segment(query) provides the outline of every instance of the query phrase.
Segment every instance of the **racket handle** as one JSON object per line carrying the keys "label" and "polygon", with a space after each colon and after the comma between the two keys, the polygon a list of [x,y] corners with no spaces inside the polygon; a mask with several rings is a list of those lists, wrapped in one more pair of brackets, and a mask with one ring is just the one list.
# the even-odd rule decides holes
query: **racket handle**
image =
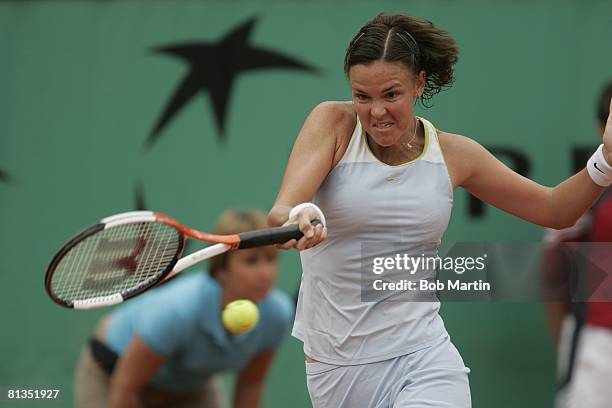
{"label": "racket handle", "polygon": [[[286,226],[245,232],[239,234],[240,238],[240,243],[237,249],[244,249],[264,246],[274,244],[281,244],[294,239],[299,240],[303,235],[299,228],[298,223]],[[310,222],[314,226],[321,224],[320,220],[317,219]]]}

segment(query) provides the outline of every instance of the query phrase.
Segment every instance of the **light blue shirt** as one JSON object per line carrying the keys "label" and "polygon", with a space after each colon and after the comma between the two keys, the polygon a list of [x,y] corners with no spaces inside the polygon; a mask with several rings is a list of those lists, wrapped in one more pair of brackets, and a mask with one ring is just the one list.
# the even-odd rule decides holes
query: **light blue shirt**
{"label": "light blue shirt", "polygon": [[266,298],[258,303],[261,318],[255,328],[244,334],[233,335],[226,332],[221,321],[221,288],[217,281],[204,271],[181,276],[163,286],[126,303],[112,313],[105,344],[120,355],[128,348],[134,336],[139,336],[147,346],[168,359],[152,380],[151,384],[179,391],[193,390],[213,374],[228,370],[234,371],[242,369],[258,354],[277,349],[287,335],[294,316],[294,304],[286,294],[277,289],[272,290]]}

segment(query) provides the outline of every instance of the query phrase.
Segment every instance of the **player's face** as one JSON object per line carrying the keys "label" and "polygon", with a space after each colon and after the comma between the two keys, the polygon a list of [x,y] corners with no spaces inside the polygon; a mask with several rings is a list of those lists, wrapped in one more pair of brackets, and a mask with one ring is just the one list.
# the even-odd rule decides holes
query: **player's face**
{"label": "player's face", "polygon": [[228,286],[237,298],[250,299],[256,301],[265,298],[275,283],[278,271],[277,250],[273,247],[265,247],[240,250],[229,254],[227,262],[227,268],[223,275],[223,283]]}
{"label": "player's face", "polygon": [[414,129],[414,98],[422,93],[425,76],[424,71],[417,77],[406,67],[401,63],[377,61],[367,65],[359,64],[350,68],[349,75],[352,91],[353,103],[362,126],[375,143],[384,147],[388,147],[409,140]]}

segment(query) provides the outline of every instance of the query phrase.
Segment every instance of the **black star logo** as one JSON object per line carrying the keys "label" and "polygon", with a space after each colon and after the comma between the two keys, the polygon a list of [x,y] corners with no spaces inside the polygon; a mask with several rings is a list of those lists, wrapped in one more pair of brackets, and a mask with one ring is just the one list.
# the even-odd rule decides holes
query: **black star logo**
{"label": "black star logo", "polygon": [[297,60],[274,51],[248,45],[248,40],[256,20],[253,18],[228,33],[216,43],[186,43],[157,47],[154,51],[181,59],[189,64],[190,70],[180,82],[150,134],[145,143],[146,147],[151,147],[158,138],[161,131],[171,120],[177,112],[199,92],[209,91],[213,103],[215,119],[221,142],[225,139],[224,131],[227,108],[234,80],[242,72],[251,70],[277,68],[296,69],[316,73],[315,68]]}
{"label": "black star logo", "polygon": [[12,177],[7,173],[4,171],[0,169],[0,182],[3,182],[8,184],[12,181]]}

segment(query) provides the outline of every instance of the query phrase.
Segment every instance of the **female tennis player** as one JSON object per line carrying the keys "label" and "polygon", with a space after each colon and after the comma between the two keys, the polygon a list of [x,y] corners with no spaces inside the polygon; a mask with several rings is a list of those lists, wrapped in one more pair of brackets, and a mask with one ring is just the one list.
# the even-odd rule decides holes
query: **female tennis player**
{"label": "female tennis player", "polygon": [[[273,289],[278,270],[277,251],[274,247],[261,247],[223,254],[210,260],[210,273],[200,272],[178,277],[158,288],[115,309],[111,315],[103,319],[90,343],[85,346],[80,357],[75,380],[76,406],[81,407],[225,407],[223,395],[216,377],[217,373],[231,371],[238,373],[234,394],[234,407],[260,407],[265,377],[275,352],[287,334],[294,310],[293,303],[286,294]],[[221,311],[226,304],[236,299],[250,299],[257,302],[260,312],[260,319],[256,327],[248,333],[234,335],[225,330],[221,322]],[[226,211],[220,218],[216,233],[232,234],[266,227],[266,215],[260,212]]]}
{"label": "female tennis player", "polygon": [[[305,237],[282,245],[300,250],[303,272],[293,333],[304,345],[308,389],[314,407],[471,407],[468,370],[449,338],[439,314],[439,301],[405,302],[400,294],[388,292],[372,303],[361,300],[363,274],[373,270],[363,256],[389,258],[398,244],[406,254],[434,256],[450,218],[454,188],[461,187],[492,205],[532,223],[558,229],[571,225],[594,203],[612,179],[612,119],[608,119],[602,144],[582,171],[550,189],[514,173],[471,138],[436,129],[428,120],[416,116],[413,107],[417,101],[425,102],[453,82],[453,66],[458,58],[458,48],[449,33],[424,20],[402,15],[379,15],[365,25],[353,38],[346,51],[344,69],[352,89],[352,102],[323,102],[311,112],[295,142],[277,199],[267,219],[272,226],[298,222]],[[309,220],[321,217],[320,210],[325,214],[327,227],[310,227]],[[509,122],[519,113],[507,112]]]}

